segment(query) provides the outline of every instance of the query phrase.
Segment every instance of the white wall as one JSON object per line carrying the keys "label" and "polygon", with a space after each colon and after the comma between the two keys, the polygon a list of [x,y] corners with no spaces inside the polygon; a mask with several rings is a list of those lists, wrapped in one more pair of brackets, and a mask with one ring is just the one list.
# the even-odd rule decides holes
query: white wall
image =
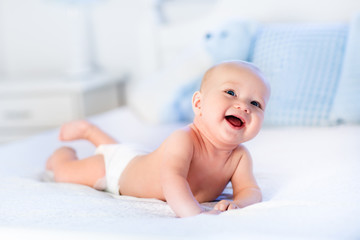
{"label": "white wall", "polygon": [[44,75],[57,73],[66,68],[67,55],[66,34],[66,26],[62,23],[65,16],[65,12],[50,1],[46,2],[41,0],[2,0],[0,19],[2,26],[0,38],[2,39],[2,53],[4,64],[3,70],[5,74],[10,76],[21,75]]}
{"label": "white wall", "polygon": [[[70,68],[71,60],[74,56],[74,49],[70,49],[73,42],[73,23],[70,22],[68,5],[60,0],[0,0],[0,75],[9,77],[36,76],[42,77],[66,75]],[[112,74],[135,69],[137,50],[136,41],[139,22],[144,22],[143,18],[147,18],[152,11],[152,0],[135,0],[131,1],[121,0],[99,0],[95,5],[93,17],[96,52],[99,66]]]}
{"label": "white wall", "polygon": [[[74,53],[71,48],[72,36],[65,0],[0,0],[0,78],[6,76],[14,77],[21,76],[43,76],[66,75],[71,66]],[[166,45],[166,36],[160,41],[156,38],[162,34],[155,28],[156,16],[156,0],[98,0],[93,15],[97,61],[101,68],[111,73],[130,72],[135,77],[141,78],[155,70],[158,65],[154,59],[157,55],[162,42]],[[325,20],[340,21],[348,21],[354,12],[360,11],[360,0],[304,0],[300,1],[290,0],[254,0],[250,1],[242,0],[166,0],[162,8],[165,12],[165,19],[170,21],[164,25],[181,25],[182,23],[195,26],[198,21],[196,15],[204,16],[214,14],[213,12],[222,17],[234,15],[262,21],[321,21]],[[187,28],[185,24],[182,29],[190,30],[179,33],[168,31],[173,36],[168,38],[170,42],[175,38],[189,39],[184,41],[177,41],[181,44],[189,43],[192,33],[197,29]]]}
{"label": "white wall", "polygon": [[258,20],[263,22],[290,21],[294,22],[299,21],[316,22],[331,21],[348,21],[353,14],[360,11],[360,0],[253,0],[249,1],[237,0],[222,0],[218,11],[226,12],[227,15],[235,15]]}

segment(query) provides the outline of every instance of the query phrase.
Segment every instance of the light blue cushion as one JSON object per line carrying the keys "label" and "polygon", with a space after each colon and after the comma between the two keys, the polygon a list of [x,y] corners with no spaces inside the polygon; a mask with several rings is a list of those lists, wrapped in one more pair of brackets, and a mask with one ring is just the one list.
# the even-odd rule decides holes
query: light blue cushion
{"label": "light blue cushion", "polygon": [[332,106],[341,71],[348,29],[347,25],[339,24],[318,25],[290,24],[274,24],[272,25],[265,25],[259,33],[255,45],[252,62],[260,68],[271,84],[272,92],[270,101],[268,105],[264,124],[273,126],[300,125],[330,125],[335,123],[330,117]]}
{"label": "light blue cushion", "polygon": [[349,34],[342,71],[332,111],[332,118],[334,121],[346,123],[360,123],[360,13],[353,18],[350,27]]}

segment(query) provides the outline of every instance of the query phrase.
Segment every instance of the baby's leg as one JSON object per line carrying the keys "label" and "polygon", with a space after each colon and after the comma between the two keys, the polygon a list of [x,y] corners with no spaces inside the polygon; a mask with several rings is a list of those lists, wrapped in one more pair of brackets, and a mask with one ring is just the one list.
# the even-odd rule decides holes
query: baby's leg
{"label": "baby's leg", "polygon": [[98,146],[102,144],[114,144],[118,142],[96,126],[84,120],[77,120],[79,121],[75,121],[69,122],[63,125],[60,130],[59,139],[63,141],[66,141],[83,139],[87,140],[91,142],[96,146]]}
{"label": "baby's leg", "polygon": [[75,183],[89,186],[94,187],[100,179],[102,179],[105,175],[105,165],[104,160],[102,155],[96,155],[82,160],[78,160],[75,150],[71,148],[67,147],[61,147],[53,153],[53,155],[47,160],[46,168],[54,173],[54,180],[57,182],[62,182]]}

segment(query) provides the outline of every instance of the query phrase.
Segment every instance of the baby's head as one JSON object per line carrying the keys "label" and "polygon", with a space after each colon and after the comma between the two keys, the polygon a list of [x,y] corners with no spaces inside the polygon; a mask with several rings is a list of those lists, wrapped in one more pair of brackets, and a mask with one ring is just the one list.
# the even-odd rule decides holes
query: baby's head
{"label": "baby's head", "polygon": [[193,97],[194,123],[200,131],[209,137],[215,138],[219,141],[230,144],[239,144],[249,140],[256,136],[260,129],[264,119],[264,112],[270,96],[270,87],[258,68],[249,63],[241,61],[230,61],[221,63],[209,69],[205,74],[199,91],[195,92]]}

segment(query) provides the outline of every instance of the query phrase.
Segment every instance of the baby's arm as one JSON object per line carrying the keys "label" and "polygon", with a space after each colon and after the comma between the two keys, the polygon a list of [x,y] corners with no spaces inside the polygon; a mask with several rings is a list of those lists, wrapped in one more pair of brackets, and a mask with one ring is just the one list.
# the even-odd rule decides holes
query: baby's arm
{"label": "baby's arm", "polygon": [[233,190],[233,201],[223,200],[215,205],[214,209],[223,211],[238,208],[242,208],[255,203],[261,202],[262,198],[261,190],[257,184],[255,178],[253,174],[252,165],[252,160],[249,152],[244,146],[240,146],[242,152],[240,161],[231,179]]}
{"label": "baby's arm", "polygon": [[166,200],[178,217],[185,217],[200,214],[203,210],[193,195],[189,185],[187,181],[187,177],[193,153],[193,146],[191,138],[187,132],[183,130],[180,130],[173,133],[164,143],[164,157],[161,172],[161,179],[163,192]]}

